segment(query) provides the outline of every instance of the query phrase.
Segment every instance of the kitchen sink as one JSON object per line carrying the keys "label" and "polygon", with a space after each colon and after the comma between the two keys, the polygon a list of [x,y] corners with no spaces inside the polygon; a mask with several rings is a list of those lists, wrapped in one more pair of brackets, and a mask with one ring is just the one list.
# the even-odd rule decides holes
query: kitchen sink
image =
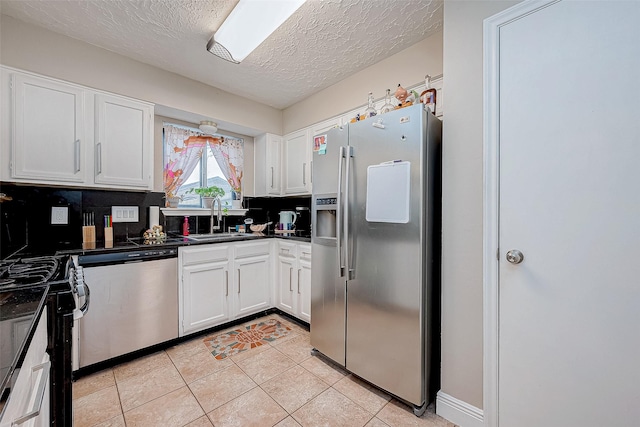
{"label": "kitchen sink", "polygon": [[259,236],[250,233],[232,232],[227,233],[219,233],[195,234],[191,234],[188,236],[186,236],[187,239],[195,241],[217,241],[230,239],[234,239],[239,237],[246,238],[254,238]]}

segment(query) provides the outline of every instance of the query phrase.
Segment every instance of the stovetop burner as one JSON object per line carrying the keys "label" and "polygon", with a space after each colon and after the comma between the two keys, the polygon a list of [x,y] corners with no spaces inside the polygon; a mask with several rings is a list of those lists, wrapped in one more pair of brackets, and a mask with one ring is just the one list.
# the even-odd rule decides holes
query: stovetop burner
{"label": "stovetop burner", "polygon": [[58,279],[61,274],[65,274],[61,270],[61,258],[53,256],[43,256],[10,260],[5,260],[0,262],[0,290],[16,289],[44,285],[50,281]]}

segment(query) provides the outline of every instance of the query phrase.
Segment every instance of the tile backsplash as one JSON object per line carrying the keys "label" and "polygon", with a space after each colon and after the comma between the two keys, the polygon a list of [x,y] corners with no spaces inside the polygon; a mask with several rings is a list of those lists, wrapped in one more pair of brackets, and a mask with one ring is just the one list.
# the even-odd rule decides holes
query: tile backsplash
{"label": "tile backsplash", "polygon": [[[33,251],[51,253],[60,250],[82,248],[82,223],[84,211],[93,213],[95,220],[97,242],[102,242],[104,238],[103,217],[111,214],[111,206],[137,206],[139,211],[139,221],[113,224],[114,240],[120,241],[141,236],[148,227],[148,211],[150,206],[164,206],[164,193],[84,189],[23,185],[0,182],[0,191],[13,199],[0,203],[0,259],[5,258],[26,245]],[[256,224],[263,224],[269,221],[273,222],[265,234],[272,234],[279,217],[279,212],[286,210],[296,211],[299,215],[296,225],[297,235],[310,236],[310,196],[279,198],[245,198],[244,203],[245,208],[249,209],[245,217],[231,216],[224,218],[224,229],[243,223],[245,218],[252,218]],[[168,233],[181,234],[183,217],[164,217],[161,213],[160,222]],[[205,233],[209,231],[209,216],[189,217],[191,233]],[[64,225],[60,224],[52,224],[52,207],[68,207],[68,223]]]}
{"label": "tile backsplash", "polygon": [[[149,206],[164,206],[164,193],[156,192],[138,192],[60,188],[40,186],[20,185],[1,182],[0,191],[13,199],[0,204],[0,258],[4,258],[27,244],[30,249],[38,251],[52,251],[66,249],[76,249],[82,245],[82,212],[92,212],[95,218],[97,242],[104,239],[103,216],[111,214],[111,206],[139,206],[139,221],[134,223],[113,223],[114,240],[124,240],[128,237],[140,237],[147,228]],[[68,225],[51,224],[51,215],[52,207],[68,207]]]}

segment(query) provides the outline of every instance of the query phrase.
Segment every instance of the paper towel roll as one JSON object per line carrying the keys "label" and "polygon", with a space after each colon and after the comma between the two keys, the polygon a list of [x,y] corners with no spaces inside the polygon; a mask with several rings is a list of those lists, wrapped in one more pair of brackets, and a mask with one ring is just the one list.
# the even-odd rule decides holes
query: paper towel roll
{"label": "paper towel roll", "polygon": [[159,225],[159,206],[150,206],[149,209],[149,224],[148,228],[152,228],[155,225]]}

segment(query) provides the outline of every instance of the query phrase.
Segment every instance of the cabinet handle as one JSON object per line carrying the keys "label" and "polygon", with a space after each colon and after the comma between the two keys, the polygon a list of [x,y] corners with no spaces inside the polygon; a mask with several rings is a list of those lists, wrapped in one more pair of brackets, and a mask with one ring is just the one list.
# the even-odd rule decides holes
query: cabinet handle
{"label": "cabinet handle", "polygon": [[225,279],[226,291],[226,295],[224,296],[228,296],[229,294],[228,289],[229,291],[228,270],[225,270]]}
{"label": "cabinet handle", "polygon": [[298,281],[297,285],[298,289],[298,294],[300,294],[300,275],[301,269],[298,269],[298,278],[297,276]]}
{"label": "cabinet handle", "polygon": [[292,286],[292,267],[290,267],[290,273],[289,277],[290,287],[290,292],[292,292],[293,291]]}
{"label": "cabinet handle", "polygon": [[241,290],[241,281],[240,276],[241,272],[240,269],[237,269],[238,275],[238,294],[240,294]]}
{"label": "cabinet handle", "polygon": [[271,187],[273,190],[274,186],[274,167],[269,168],[271,169]]}
{"label": "cabinet handle", "polygon": [[21,424],[39,415],[44,398],[46,386],[49,382],[50,366],[50,360],[44,363],[33,367],[32,370],[32,376],[35,371],[43,370],[43,373],[40,379],[36,392],[36,398],[32,410],[26,414],[14,420],[11,425],[16,426]]}
{"label": "cabinet handle", "polygon": [[101,147],[101,143],[98,143],[97,146],[97,163],[98,169],[97,173],[100,174],[102,173],[101,166],[102,168],[102,162]]}
{"label": "cabinet handle", "polygon": [[81,169],[80,162],[80,141],[78,138],[74,143],[74,165],[75,173],[81,172],[80,171],[80,167]]}
{"label": "cabinet handle", "polygon": [[303,163],[303,185],[306,185],[306,163]]}
{"label": "cabinet handle", "polygon": [[310,164],[310,182],[313,183],[313,161],[311,161]]}

